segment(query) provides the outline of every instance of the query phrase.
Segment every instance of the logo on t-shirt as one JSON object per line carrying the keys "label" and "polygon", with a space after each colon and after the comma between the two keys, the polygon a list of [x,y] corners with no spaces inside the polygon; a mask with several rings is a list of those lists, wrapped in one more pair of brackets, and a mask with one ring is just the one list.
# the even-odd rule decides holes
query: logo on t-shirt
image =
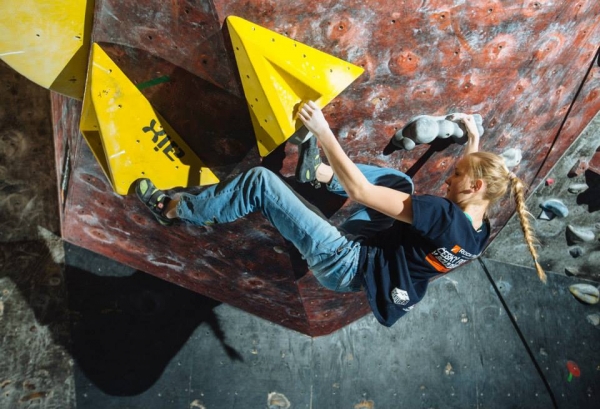
{"label": "logo on t-shirt", "polygon": [[407,305],[410,300],[409,296],[407,292],[403,290],[398,288],[394,288],[391,293],[392,297],[394,303],[400,305]]}
{"label": "logo on t-shirt", "polygon": [[471,260],[477,257],[463,249],[460,246],[456,245],[450,251],[444,247],[437,249],[426,256],[426,260],[434,267],[437,272],[446,273],[470,260]]}

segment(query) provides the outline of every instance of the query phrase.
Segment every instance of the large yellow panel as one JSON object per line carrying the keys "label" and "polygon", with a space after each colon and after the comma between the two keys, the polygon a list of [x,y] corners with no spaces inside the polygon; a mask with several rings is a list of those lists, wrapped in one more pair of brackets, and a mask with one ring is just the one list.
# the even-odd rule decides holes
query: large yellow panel
{"label": "large yellow panel", "polygon": [[302,124],[296,116],[299,105],[308,100],[314,100],[321,109],[337,96],[363,72],[362,68],[320,51],[238,17],[230,16],[227,21],[244,92],[250,109],[260,155],[265,156],[288,139]]}
{"label": "large yellow panel", "polygon": [[127,194],[133,182],[142,177],[150,178],[158,188],[166,189],[178,186],[184,187],[213,184],[219,181],[210,169],[204,166],[197,156],[165,120],[154,110],[149,102],[102,49],[99,45],[93,44],[80,126],[81,131],[116,192],[120,194]]}
{"label": "large yellow panel", "polygon": [[0,58],[18,72],[41,86],[74,98],[82,99],[84,90],[94,6],[94,0],[22,0],[14,1],[2,0],[0,4]]}

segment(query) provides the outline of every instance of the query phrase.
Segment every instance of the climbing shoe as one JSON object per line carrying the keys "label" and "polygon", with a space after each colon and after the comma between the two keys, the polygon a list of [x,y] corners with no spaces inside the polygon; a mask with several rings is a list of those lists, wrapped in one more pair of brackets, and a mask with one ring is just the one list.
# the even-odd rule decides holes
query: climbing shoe
{"label": "climbing shoe", "polygon": [[148,179],[139,179],[136,183],[135,191],[137,196],[152,213],[159,223],[166,226],[169,226],[173,224],[173,220],[168,218],[164,215],[164,211],[171,199],[171,198],[162,191],[156,188],[152,182]]}
{"label": "climbing shoe", "polygon": [[317,139],[313,136],[299,146],[299,150],[298,161],[295,174],[296,180],[301,183],[311,183],[316,188],[320,188],[320,182],[317,181],[316,174],[317,169],[321,163],[320,154],[317,144]]}

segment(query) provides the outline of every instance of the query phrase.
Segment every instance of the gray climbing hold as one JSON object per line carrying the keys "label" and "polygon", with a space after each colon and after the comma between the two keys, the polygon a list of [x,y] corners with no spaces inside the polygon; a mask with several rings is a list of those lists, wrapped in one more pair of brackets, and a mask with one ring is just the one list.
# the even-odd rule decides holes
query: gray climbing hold
{"label": "gray climbing hold", "polygon": [[569,250],[570,255],[574,258],[577,258],[583,255],[584,254],[584,250],[583,248],[579,246],[575,246],[570,249]]}
{"label": "gray climbing hold", "polygon": [[565,274],[568,276],[577,276],[581,274],[580,270],[576,267],[571,266],[567,266],[566,268],[565,266]]}
{"label": "gray climbing hold", "polygon": [[[464,144],[468,141],[466,129],[463,123],[458,120],[454,120],[452,114],[443,116],[420,115],[411,119],[401,130],[397,131],[392,140],[392,144],[399,148],[407,150],[412,150],[418,144],[430,143],[437,138],[443,139],[452,138],[454,142]],[[473,114],[475,122],[481,137],[484,132],[481,115]]]}
{"label": "gray climbing hold", "polygon": [[[561,201],[557,199],[549,199],[540,204],[540,206],[543,210],[542,215],[539,217],[543,219],[550,220],[555,216],[562,218],[566,217],[569,213],[567,206]],[[545,218],[549,217],[548,219]],[[541,216],[544,215],[544,217]]]}
{"label": "gray climbing hold", "polygon": [[588,185],[584,183],[579,183],[581,184],[573,184],[568,187],[568,192],[573,194],[577,194],[582,192],[588,189],[589,187]]}
{"label": "gray climbing hold", "polygon": [[594,240],[595,236],[594,232],[591,230],[579,227],[573,226],[569,224],[567,227],[567,237],[570,241],[574,243],[581,242],[590,242]]}
{"label": "gray climbing hold", "polygon": [[504,159],[506,166],[510,169],[515,167],[521,162],[522,158],[522,153],[520,149],[518,148],[510,148],[502,153],[501,155]]}
{"label": "gray climbing hold", "polygon": [[600,299],[600,292],[597,287],[589,284],[574,284],[569,287],[571,294],[579,300],[588,304],[596,304]]}
{"label": "gray climbing hold", "polygon": [[597,327],[598,326],[600,325],[600,314],[589,314],[586,318],[589,323]]}

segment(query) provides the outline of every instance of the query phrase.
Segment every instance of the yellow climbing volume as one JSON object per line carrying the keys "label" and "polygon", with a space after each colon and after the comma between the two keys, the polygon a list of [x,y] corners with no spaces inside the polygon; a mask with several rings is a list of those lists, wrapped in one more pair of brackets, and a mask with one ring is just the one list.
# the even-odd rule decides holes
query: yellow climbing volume
{"label": "yellow climbing volume", "polygon": [[365,71],[361,68],[238,17],[230,16],[227,21],[238,68],[253,123],[260,155],[265,156],[292,136],[303,124],[297,117],[297,110],[301,103],[310,100],[315,101],[319,107],[323,108]]}
{"label": "yellow climbing volume", "polygon": [[94,0],[27,0],[11,1],[0,1],[0,58],[18,72],[43,87],[80,100],[83,96],[94,7]]}
{"label": "yellow climbing volume", "polygon": [[142,177],[150,178],[159,189],[215,184],[219,181],[210,169],[205,167],[197,156],[184,141],[154,109],[149,102],[102,49],[99,45],[93,44],[87,79],[80,127],[81,131],[116,192],[120,194],[127,194],[133,182]]}

